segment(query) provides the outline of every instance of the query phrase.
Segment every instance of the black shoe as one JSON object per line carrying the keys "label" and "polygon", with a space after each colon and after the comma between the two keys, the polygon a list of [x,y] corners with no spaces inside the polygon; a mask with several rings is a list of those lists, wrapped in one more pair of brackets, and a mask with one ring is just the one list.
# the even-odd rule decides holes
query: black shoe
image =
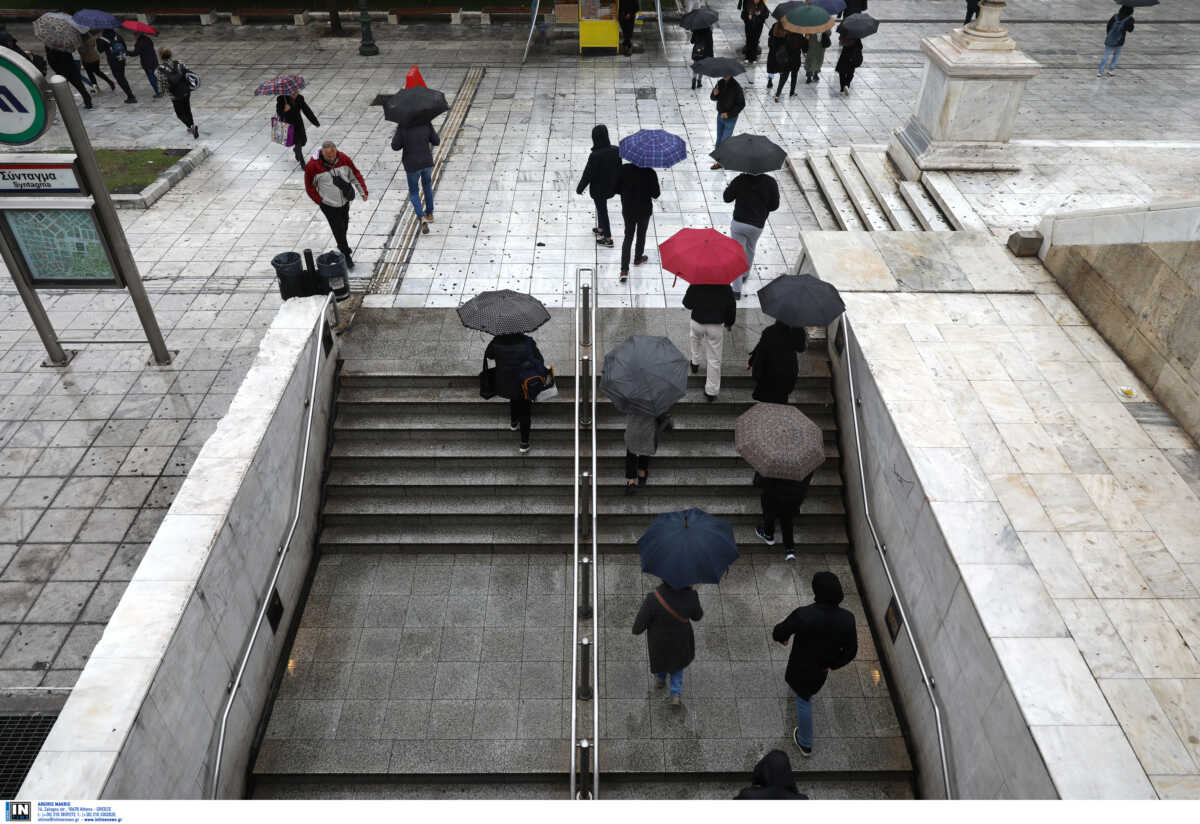
{"label": "black shoe", "polygon": [[800,750],[803,757],[810,757],[812,753],[812,747],[805,747],[799,743],[798,731],[798,727],[793,729],[792,737],[794,742]]}
{"label": "black shoe", "polygon": [[646,470],[644,475],[638,476],[637,481],[637,486],[645,486],[648,481],[648,470]]}
{"label": "black shoe", "polygon": [[689,363],[691,374],[698,374],[699,369],[699,365],[694,363]]}
{"label": "black shoe", "polygon": [[806,84],[811,84],[813,81],[813,77],[811,74],[807,75],[806,76]]}
{"label": "black shoe", "polygon": [[521,442],[519,446],[519,453],[524,454],[528,453],[530,449],[530,442]]}
{"label": "black shoe", "polygon": [[601,238],[597,238],[596,243],[601,246],[612,248],[614,245],[612,238],[599,237]]}
{"label": "black shoe", "polygon": [[160,92],[153,94],[153,98],[157,99],[162,97],[164,95]]}
{"label": "black shoe", "polygon": [[707,402],[714,402],[718,399],[718,395],[710,395],[705,391],[704,395]]}
{"label": "black shoe", "polygon": [[127,98],[124,102],[126,104],[134,104],[138,103],[136,98],[131,96]]}
{"label": "black shoe", "polygon": [[352,258],[349,254],[344,255],[347,268],[352,270],[356,266]]}
{"label": "black shoe", "polygon": [[634,265],[642,265],[648,261],[648,256],[643,255],[636,258],[633,262]]}
{"label": "black shoe", "polygon": [[90,110],[94,108],[93,104],[89,103],[85,103],[84,106],[85,109]]}
{"label": "black shoe", "polygon": [[767,90],[772,88],[773,78],[769,77],[766,86]]}
{"label": "black shoe", "polygon": [[761,526],[756,526],[755,531],[756,535],[765,543],[770,546],[774,546],[775,540],[772,534],[766,532]]}
{"label": "black shoe", "polygon": [[603,231],[598,227],[594,227],[592,230],[593,234],[597,236],[603,236]]}
{"label": "black shoe", "polygon": [[421,220],[421,234],[429,234],[429,227],[427,222]]}
{"label": "black shoe", "polygon": [[626,496],[630,496],[634,495],[638,487],[634,484],[627,483],[625,487],[624,494]]}
{"label": "black shoe", "polygon": [[735,296],[735,301],[739,301],[743,298],[741,293],[735,293],[734,298]]}
{"label": "black shoe", "polygon": [[199,133],[198,126],[194,125],[189,129],[194,139],[198,139]]}
{"label": "black shoe", "polygon": [[620,273],[619,282],[624,283],[627,281],[627,277],[628,275],[627,271],[621,271]]}
{"label": "black shoe", "polygon": [[791,90],[789,96],[795,97],[797,93],[797,92],[793,90]]}
{"label": "black shoe", "polygon": [[510,421],[509,429],[512,431],[517,431],[520,425],[518,421]]}

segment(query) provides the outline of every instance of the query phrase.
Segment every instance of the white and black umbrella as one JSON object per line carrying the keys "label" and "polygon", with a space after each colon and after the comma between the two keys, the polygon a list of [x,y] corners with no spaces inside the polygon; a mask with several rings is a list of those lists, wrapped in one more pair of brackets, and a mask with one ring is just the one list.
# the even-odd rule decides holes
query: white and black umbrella
{"label": "white and black umbrella", "polygon": [[483,292],[458,307],[458,314],[463,326],[493,335],[515,334],[534,331],[550,319],[549,312],[539,300],[530,295],[505,289]]}

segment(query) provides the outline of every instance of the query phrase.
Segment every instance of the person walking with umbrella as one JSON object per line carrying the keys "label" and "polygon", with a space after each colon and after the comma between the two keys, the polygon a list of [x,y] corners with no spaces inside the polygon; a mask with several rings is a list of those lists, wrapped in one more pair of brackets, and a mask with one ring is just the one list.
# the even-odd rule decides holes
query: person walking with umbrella
{"label": "person walking with umbrella", "polygon": [[793,740],[804,758],[811,756],[813,748],[812,698],[823,686],[830,670],[846,666],[857,656],[857,631],[854,615],[838,605],[844,600],[843,589],[836,575],[827,570],[815,574],[812,580],[813,603],[796,609],[772,629],[772,637],[778,644],[792,646],[785,674],[785,681],[795,693],[797,724],[792,733]]}
{"label": "person walking with umbrella", "polygon": [[823,32],[819,34],[811,34],[807,36],[807,49],[805,55],[806,84],[819,81],[819,73],[822,67],[825,52],[832,42],[829,32]]}
{"label": "person walking with umbrella", "polygon": [[619,168],[615,189],[621,199],[624,234],[621,252],[620,282],[627,282],[632,247],[636,235],[636,246],[633,265],[641,265],[649,259],[645,254],[645,239],[653,209],[653,200],[658,198],[661,193],[658,177],[654,169],[626,163]]}
{"label": "person walking with umbrella", "polygon": [[784,44],[786,34],[780,22],[776,21],[768,31],[767,42],[767,82],[766,86],[768,90],[772,89],[775,75],[785,73],[788,65],[787,54]]}
{"label": "person walking with umbrella", "polygon": [[107,82],[111,90],[115,89],[116,85],[113,80],[103,73],[100,67],[100,54],[98,48],[97,35],[95,31],[90,31],[81,38],[79,52],[81,63],[87,74],[90,84],[99,90],[97,76]]}
{"label": "person walking with umbrella", "polygon": [[798,378],[799,368],[796,355],[807,348],[807,335],[803,328],[791,328],[779,320],[763,330],[758,342],[749,355],[747,366],[756,385],[751,397],[757,401],[769,403],[786,404]]}
{"label": "person walking with umbrella", "polygon": [[126,95],[125,104],[136,104],[137,100],[128,82],[125,72],[128,49],[124,40],[115,30],[110,28],[103,31],[101,36],[97,40],[97,46],[105,55],[111,71],[116,82],[122,89]]}
{"label": "person walking with umbrella", "polygon": [[302,170],[306,165],[304,147],[307,142],[307,134],[303,119],[305,116],[312,125],[319,127],[320,123],[300,91],[303,85],[303,78],[296,77],[296,81],[276,97],[276,116],[293,127],[293,150],[295,158]]}
{"label": "person walking with umbrella", "polygon": [[62,76],[69,82],[82,97],[84,109],[93,109],[92,99],[85,86],[80,69],[80,64],[76,63],[71,53],[46,45],[45,50],[46,61],[53,72]]}
{"label": "person walking with umbrella", "polygon": [[650,671],[655,675],[655,688],[661,689],[669,686],[669,701],[673,709],[680,709],[684,669],[695,659],[695,640],[691,622],[702,620],[703,612],[698,595],[691,586],[673,587],[665,581],[645,598],[631,628],[634,635],[647,634]]}
{"label": "person walking with umbrella", "polygon": [[[717,82],[710,94],[710,98],[716,102],[717,120],[716,148],[719,148],[722,142],[733,134],[738,117],[745,106],[745,96],[741,86],[732,75],[727,75]],[[721,168],[720,162],[713,164],[711,168],[715,170]]]}
{"label": "person walking with umbrella", "polygon": [[173,58],[173,52],[168,48],[161,48],[159,52],[160,62],[155,71],[161,86],[166,88],[172,103],[176,116],[194,138],[198,139],[199,131],[192,114],[190,100],[192,89],[188,79],[189,71],[185,65]]}
{"label": "person walking with umbrella", "polygon": [[840,54],[835,68],[839,76],[841,94],[848,95],[856,70],[863,64],[863,48],[861,39],[849,37],[843,34],[840,39]]}
{"label": "person walking with umbrella", "polygon": [[152,29],[148,26],[143,29],[139,28],[133,29],[134,25],[140,26],[143,24],[126,21],[123,25],[138,32],[132,53],[139,57],[140,64],[154,92],[154,98],[160,98],[162,94],[156,70],[159,63],[156,51],[153,43],[145,29]]}
{"label": "person walking with umbrella", "polygon": [[779,25],[782,31],[783,67],[776,90],[774,102],[780,102],[784,87],[785,81],[790,80],[789,96],[795,96],[799,69],[803,66],[808,45],[808,37],[803,34],[787,32],[780,21]]}
{"label": "person walking with umbrella", "polygon": [[868,0],[846,0],[845,9],[843,13],[845,17],[858,13],[866,12],[868,8]]}
{"label": "person walking with umbrella", "polygon": [[742,245],[747,261],[747,270],[731,284],[736,299],[740,299],[743,286],[753,263],[757,242],[764,228],[768,215],[780,207],[780,199],[778,185],[774,178],[767,174],[753,174],[741,173],[726,188],[723,194],[724,203],[734,202],[734,210],[729,235]]}
{"label": "person walking with umbrella", "polygon": [[721,364],[723,352],[723,328],[732,329],[736,321],[736,307],[734,293],[730,286],[717,284],[695,284],[689,286],[683,298],[683,306],[691,311],[689,331],[690,357],[690,370],[697,375],[702,355],[705,363],[705,399],[709,402],[715,401],[719,395],[721,378]]}
{"label": "person walking with umbrella", "polygon": [[[1116,68],[1118,60],[1126,39],[1126,35],[1134,30],[1135,22],[1133,18],[1134,10],[1131,5],[1122,5],[1117,13],[1110,18],[1106,27],[1105,50],[1097,73],[1098,77],[1107,75],[1112,76]],[[1106,71],[1106,62],[1108,66]]]}
{"label": "person walking with umbrella", "polygon": [[608,212],[607,201],[615,195],[617,190],[617,181],[621,165],[619,149],[611,144],[607,127],[601,123],[592,128],[592,148],[586,165],[576,190],[581,196],[586,188],[595,205],[597,216],[597,225],[593,230],[597,244],[611,248],[613,244],[611,228]]}
{"label": "person walking with umbrella", "polygon": [[645,486],[648,481],[649,458],[656,455],[660,434],[673,428],[673,422],[668,412],[657,417],[636,412],[631,412],[626,415],[624,442],[626,447],[625,474],[626,484],[625,495],[633,495],[638,486]]}
{"label": "person walking with umbrella", "polygon": [[756,62],[760,53],[760,41],[765,22],[770,17],[770,11],[763,0],[745,0],[741,5],[741,17],[744,23],[746,43],[743,50],[743,54],[746,62],[751,63]]}
{"label": "person walking with umbrella", "polygon": [[[432,187],[432,177],[434,162],[432,147],[440,144],[440,138],[430,121],[406,126],[398,125],[391,142],[391,148],[395,151],[402,151],[402,165],[406,173],[410,199],[421,226],[422,233],[429,234],[429,225],[433,222],[434,203]],[[418,185],[424,190],[424,207],[423,207]]]}
{"label": "person walking with umbrella", "polygon": [[349,156],[338,151],[335,142],[326,140],[305,168],[305,185],[307,194],[318,205],[328,222],[338,249],[342,252],[348,268],[353,269],[354,264],[347,238],[350,204],[354,199],[356,187],[363,201],[367,201],[368,193],[364,178]]}
{"label": "person walking with umbrella", "polygon": [[[692,45],[692,59],[694,63],[714,56],[714,49],[712,27],[710,25],[697,27],[691,31],[690,41]],[[716,20],[716,12],[706,9],[697,9],[688,14],[697,16],[693,19],[706,20],[710,17]],[[702,84],[702,75],[693,71],[691,88],[694,90],[700,88]]]}
{"label": "person walking with umbrella", "polygon": [[71,18],[59,13],[47,13],[36,19],[33,26],[34,34],[44,45],[47,64],[52,71],[64,77],[81,95],[85,109],[92,109],[91,97],[84,85],[79,64],[75,62],[72,53],[79,47],[81,40],[80,31]]}

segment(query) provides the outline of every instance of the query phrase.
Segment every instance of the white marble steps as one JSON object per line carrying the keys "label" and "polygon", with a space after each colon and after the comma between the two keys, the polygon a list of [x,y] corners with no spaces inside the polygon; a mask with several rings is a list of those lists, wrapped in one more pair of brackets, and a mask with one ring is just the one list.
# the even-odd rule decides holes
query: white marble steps
{"label": "white marble steps", "polygon": [[862,177],[893,228],[900,231],[917,231],[923,228],[899,192],[899,175],[888,158],[885,150],[872,150],[861,147],[851,147],[850,156]]}
{"label": "white marble steps", "polygon": [[901,196],[923,229],[927,231],[952,231],[954,227],[946,219],[920,182],[900,180],[898,185]]}
{"label": "white marble steps", "polygon": [[834,231],[840,228],[834,215],[820,192],[816,179],[808,166],[805,158],[794,155],[788,155],[786,165],[800,189],[821,230],[826,231]]}
{"label": "white marble steps", "polygon": [[874,193],[851,156],[850,150],[831,148],[828,153],[829,160],[851,203],[864,227],[869,231],[885,231],[895,228],[882,208],[876,201]]}
{"label": "white marble steps", "polygon": [[971,206],[950,178],[945,172],[932,171],[923,173],[922,182],[943,213],[956,230],[965,231],[988,231],[988,227]]}
{"label": "white marble steps", "polygon": [[824,198],[840,229],[848,231],[864,231],[868,229],[859,216],[852,200],[839,178],[833,165],[828,151],[812,150],[807,153],[806,162],[816,180],[819,189]]}

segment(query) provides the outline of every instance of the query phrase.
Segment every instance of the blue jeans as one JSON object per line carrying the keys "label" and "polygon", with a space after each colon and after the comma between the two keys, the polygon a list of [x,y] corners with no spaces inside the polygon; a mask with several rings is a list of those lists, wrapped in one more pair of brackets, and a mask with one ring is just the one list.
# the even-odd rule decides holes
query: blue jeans
{"label": "blue jeans", "polygon": [[812,707],[811,701],[796,696],[795,700],[799,743],[804,747],[811,749],[813,745],[813,730]]}
{"label": "blue jeans", "polygon": [[[427,167],[416,171],[406,172],[410,200],[418,217],[433,214],[434,204],[432,190],[432,167]],[[423,212],[421,199],[418,189],[418,181],[424,190],[425,208]]]}
{"label": "blue jeans", "polygon": [[157,76],[154,69],[144,69],[149,82],[153,89],[156,95],[160,94],[160,89]]}
{"label": "blue jeans", "polygon": [[718,114],[717,121],[717,129],[716,146],[719,147],[723,141],[733,134],[735,125],[737,121],[737,117],[723,118]]}
{"label": "blue jeans", "polygon": [[1111,61],[1108,66],[1108,70],[1115,69],[1123,46],[1106,46],[1104,54],[1100,64],[1099,71],[1101,73],[1105,71],[1105,64],[1111,56]]}
{"label": "blue jeans", "polygon": [[683,677],[683,669],[670,673],[658,673],[654,676],[661,681],[669,678],[669,694],[672,696],[681,696]]}

